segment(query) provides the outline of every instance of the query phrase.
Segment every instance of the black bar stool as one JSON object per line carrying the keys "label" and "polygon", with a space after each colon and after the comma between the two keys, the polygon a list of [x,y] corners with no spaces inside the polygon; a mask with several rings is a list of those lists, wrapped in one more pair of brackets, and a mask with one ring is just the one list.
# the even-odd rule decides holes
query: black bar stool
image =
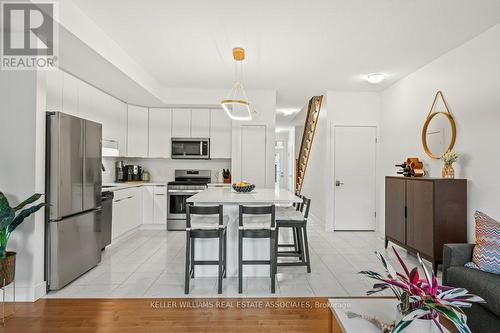
{"label": "black bar stool", "polygon": [[[275,213],[275,205],[258,207],[252,206],[247,206],[239,205],[239,228],[238,232],[239,236],[238,244],[239,246],[238,254],[239,280],[238,292],[242,294],[243,276],[243,265],[270,265],[271,287],[271,293],[275,293],[276,277],[276,252],[275,242],[276,237],[275,228],[276,224]],[[248,238],[254,239],[257,238],[270,238],[270,260],[243,260],[243,239]]]}
{"label": "black bar stool", "polygon": [[[276,266],[306,266],[309,274],[311,271],[307,232],[307,221],[310,208],[311,200],[303,196],[302,199],[302,203],[297,204],[296,207],[278,207],[277,211],[276,226],[276,254],[277,258],[282,257],[295,257],[300,260],[297,262],[277,262]],[[293,234],[293,244],[278,244],[279,228],[292,228]],[[293,247],[294,250],[279,251],[279,249],[284,247]]]}
{"label": "black bar stool", "polygon": [[[186,250],[185,273],[185,294],[189,294],[189,288],[190,278],[194,278],[194,265],[218,265],[218,293],[222,294],[222,279],[226,277],[227,249],[227,227],[228,217],[223,215],[223,206],[194,206],[188,203],[186,206]],[[219,256],[218,260],[195,260],[194,245],[195,238],[219,238]]]}

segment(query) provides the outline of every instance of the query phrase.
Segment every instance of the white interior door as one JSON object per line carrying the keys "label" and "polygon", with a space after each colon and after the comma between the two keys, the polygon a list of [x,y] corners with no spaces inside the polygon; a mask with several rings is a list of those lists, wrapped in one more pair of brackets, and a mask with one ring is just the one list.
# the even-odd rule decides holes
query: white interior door
{"label": "white interior door", "polygon": [[[245,125],[241,127],[241,180],[247,181],[256,185],[257,188],[264,188],[266,184],[266,126],[254,125]],[[239,178],[232,181],[239,181]]]}
{"label": "white interior door", "polygon": [[376,157],[376,128],[359,126],[336,126],[334,132],[334,189],[334,230],[375,230],[375,209],[376,202],[375,197],[376,191],[375,187]]}

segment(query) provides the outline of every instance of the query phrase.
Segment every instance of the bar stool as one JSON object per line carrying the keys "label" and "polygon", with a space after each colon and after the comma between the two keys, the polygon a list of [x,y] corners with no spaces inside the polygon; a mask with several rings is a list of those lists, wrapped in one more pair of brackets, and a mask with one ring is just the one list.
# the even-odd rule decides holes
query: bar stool
{"label": "bar stool", "polygon": [[[243,265],[270,265],[271,289],[271,293],[275,294],[276,275],[275,234],[276,236],[275,229],[276,224],[275,215],[275,205],[258,207],[254,206],[247,206],[239,205],[239,228],[238,232],[239,236],[238,243],[239,248],[238,253],[238,267],[239,271],[238,278],[239,279],[238,292],[242,294],[243,276]],[[254,239],[259,238],[270,238],[270,260],[243,260],[243,240],[246,238]]]}
{"label": "bar stool", "polygon": [[[277,258],[282,257],[296,257],[301,261],[295,262],[277,262],[276,266],[306,266],[309,274],[311,271],[307,232],[307,221],[311,202],[312,201],[304,196],[302,198],[303,201],[294,207],[278,207],[277,211],[276,226],[276,254]],[[279,244],[278,241],[280,228],[292,228],[294,239],[292,244]],[[295,250],[279,251],[279,247],[293,247]]]}
{"label": "bar stool", "polygon": [[[194,265],[218,265],[218,293],[222,294],[222,279],[226,277],[227,251],[227,228],[228,216],[223,215],[223,206],[194,206],[188,203],[186,206],[186,250],[185,273],[185,294],[189,294],[189,288],[190,278],[194,278]],[[195,238],[218,238],[219,246],[219,255],[218,260],[195,260],[194,245]]]}

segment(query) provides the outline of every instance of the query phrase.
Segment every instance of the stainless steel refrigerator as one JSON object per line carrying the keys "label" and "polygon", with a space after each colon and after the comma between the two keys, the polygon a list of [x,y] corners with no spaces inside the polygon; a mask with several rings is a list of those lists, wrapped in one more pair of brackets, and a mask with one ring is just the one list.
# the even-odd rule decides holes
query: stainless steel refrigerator
{"label": "stainless steel refrigerator", "polygon": [[58,290],[99,263],[101,259],[101,196],[102,176],[101,172],[102,154],[101,146],[102,128],[101,124],[59,112],[47,112],[46,123],[47,132],[46,143],[46,197],[49,204],[46,215],[46,278],[49,290]]}

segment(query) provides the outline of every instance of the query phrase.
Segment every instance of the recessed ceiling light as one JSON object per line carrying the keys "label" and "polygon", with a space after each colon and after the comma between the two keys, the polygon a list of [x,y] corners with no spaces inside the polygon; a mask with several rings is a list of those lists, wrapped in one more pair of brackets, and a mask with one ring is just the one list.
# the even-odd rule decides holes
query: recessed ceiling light
{"label": "recessed ceiling light", "polygon": [[366,76],[366,80],[370,83],[375,84],[382,82],[385,79],[386,75],[382,73],[371,73]]}
{"label": "recessed ceiling light", "polygon": [[292,115],[297,113],[301,111],[301,109],[299,108],[279,108],[278,110],[277,108],[277,113],[279,113],[286,116]]}

